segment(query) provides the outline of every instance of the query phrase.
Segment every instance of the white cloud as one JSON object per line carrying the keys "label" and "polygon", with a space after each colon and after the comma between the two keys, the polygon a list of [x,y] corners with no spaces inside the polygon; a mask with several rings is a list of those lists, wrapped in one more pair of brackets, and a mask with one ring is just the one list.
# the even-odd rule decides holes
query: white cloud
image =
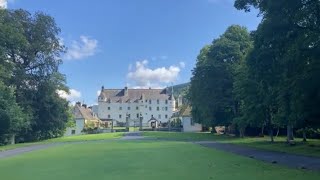
{"label": "white cloud", "polygon": [[0,9],[3,8],[3,9],[7,9],[8,8],[8,4],[11,4],[15,2],[15,0],[0,0]]}
{"label": "white cloud", "polygon": [[134,69],[127,74],[127,78],[132,81],[135,86],[132,87],[135,88],[147,88],[151,87],[154,88],[158,88],[163,87],[163,84],[167,84],[176,81],[181,70],[179,66],[172,65],[168,67],[160,67],[153,69],[152,69],[148,67],[148,63],[147,59],[142,61],[137,61]]}
{"label": "white cloud", "polygon": [[70,89],[69,92],[69,94],[63,90],[57,90],[57,92],[60,97],[72,102],[79,100],[79,99],[81,96],[81,92],[78,91],[74,89]]}
{"label": "white cloud", "polygon": [[92,56],[96,53],[96,50],[98,45],[98,41],[87,36],[82,36],[84,35],[80,36],[80,41],[73,41],[70,47],[65,55],[65,59],[70,60],[75,60],[82,59],[87,57]]}
{"label": "white cloud", "polygon": [[179,61],[179,64],[181,68],[185,68],[185,62],[181,61],[180,63]]}
{"label": "white cloud", "polygon": [[98,95],[96,96],[99,96],[101,92],[101,90],[98,90],[96,94]]}
{"label": "white cloud", "polygon": [[7,4],[8,4],[7,0],[0,0],[0,10],[2,8],[6,9],[7,8]]}

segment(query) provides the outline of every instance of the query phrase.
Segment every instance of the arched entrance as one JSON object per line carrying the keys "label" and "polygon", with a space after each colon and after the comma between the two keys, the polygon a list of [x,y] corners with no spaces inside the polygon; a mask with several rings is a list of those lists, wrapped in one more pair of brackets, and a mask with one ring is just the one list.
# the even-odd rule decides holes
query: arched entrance
{"label": "arched entrance", "polygon": [[149,125],[152,129],[154,129],[158,128],[160,124],[158,120],[152,116],[150,120],[148,121]]}

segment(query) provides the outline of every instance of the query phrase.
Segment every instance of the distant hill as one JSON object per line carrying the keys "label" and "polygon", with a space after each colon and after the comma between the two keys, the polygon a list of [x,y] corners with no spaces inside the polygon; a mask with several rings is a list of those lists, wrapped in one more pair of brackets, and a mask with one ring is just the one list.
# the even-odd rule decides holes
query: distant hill
{"label": "distant hill", "polygon": [[186,83],[185,83],[172,86],[168,87],[171,92],[172,87],[173,89],[173,93],[175,98],[177,98],[190,84],[190,82]]}

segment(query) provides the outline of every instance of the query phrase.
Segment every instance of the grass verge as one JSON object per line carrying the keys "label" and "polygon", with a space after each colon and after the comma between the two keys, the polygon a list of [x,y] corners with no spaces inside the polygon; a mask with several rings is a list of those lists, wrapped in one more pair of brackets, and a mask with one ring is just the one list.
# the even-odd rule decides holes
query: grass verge
{"label": "grass verge", "polygon": [[51,139],[43,141],[31,143],[24,143],[16,144],[12,145],[0,146],[0,151],[2,151],[19,148],[21,147],[25,147],[34,145],[50,143],[65,142],[85,141],[87,141],[104,140],[111,139],[115,139],[119,138],[123,136],[123,133],[104,133],[102,134],[95,134],[83,135],[71,136],[56,138]]}
{"label": "grass verge", "polygon": [[320,157],[320,140],[316,140],[312,139],[307,142],[302,142],[302,139],[296,138],[296,145],[293,146],[287,145],[285,137],[279,137],[275,138],[275,143],[270,143],[269,137],[252,137],[240,138],[227,136],[223,135],[219,135],[208,133],[187,133],[165,132],[144,132],[143,135],[149,137],[163,139],[189,141],[216,141],[225,143],[229,143],[246,146],[254,148],[275,151],[290,153],[295,154],[310,156]]}

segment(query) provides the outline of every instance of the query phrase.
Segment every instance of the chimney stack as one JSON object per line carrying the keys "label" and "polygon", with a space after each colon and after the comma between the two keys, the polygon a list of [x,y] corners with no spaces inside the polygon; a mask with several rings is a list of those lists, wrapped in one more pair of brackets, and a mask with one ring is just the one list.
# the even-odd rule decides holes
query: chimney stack
{"label": "chimney stack", "polygon": [[124,89],[124,95],[127,96],[128,96],[128,89],[127,85]]}
{"label": "chimney stack", "polygon": [[86,110],[87,106],[86,104],[82,104],[82,108],[83,106]]}

